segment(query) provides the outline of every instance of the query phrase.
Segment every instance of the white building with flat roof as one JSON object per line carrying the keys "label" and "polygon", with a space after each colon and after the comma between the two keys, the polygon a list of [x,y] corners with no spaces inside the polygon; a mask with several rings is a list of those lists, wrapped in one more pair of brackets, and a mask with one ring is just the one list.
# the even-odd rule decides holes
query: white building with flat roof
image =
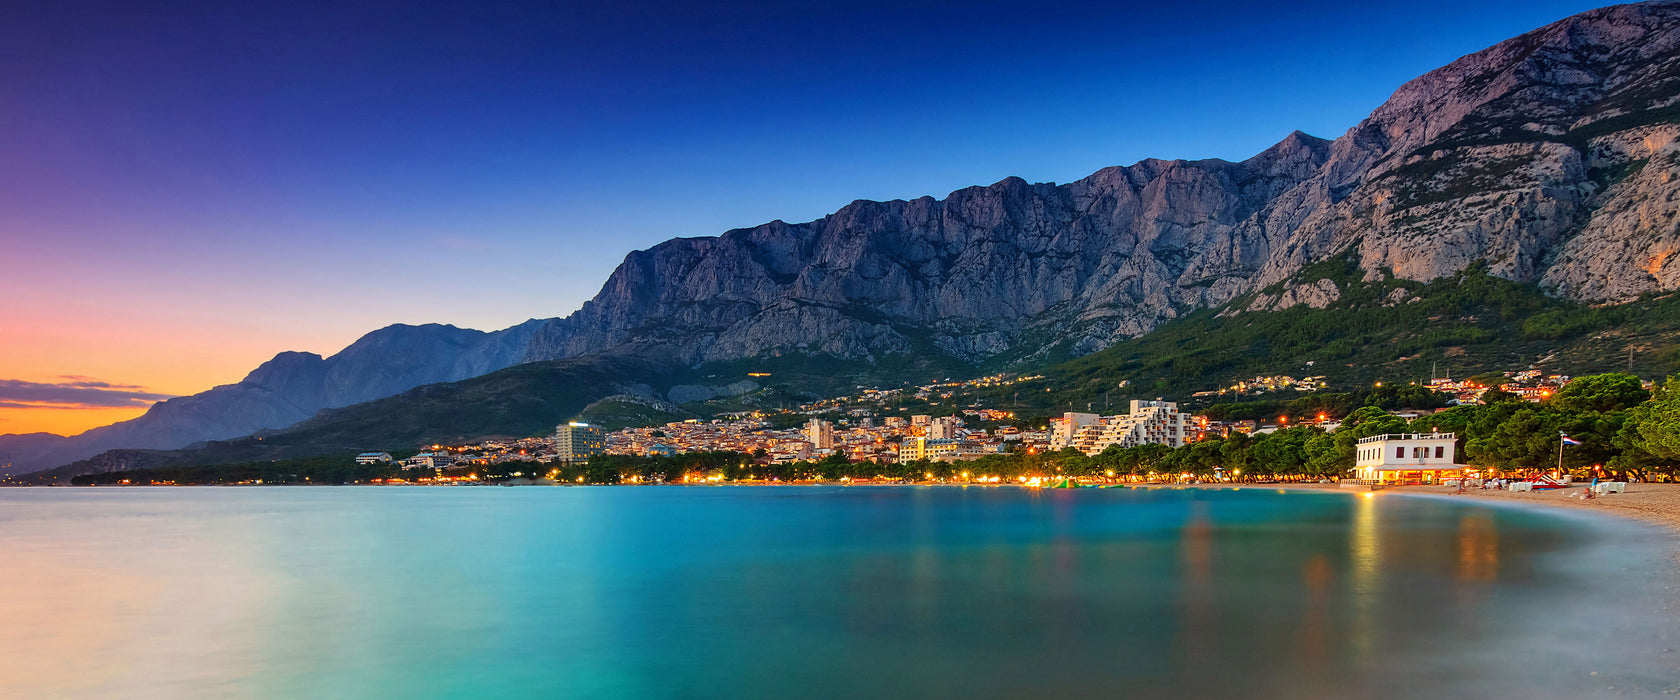
{"label": "white building with flat roof", "polygon": [[1082,426],[1075,431],[1070,445],[1089,455],[1099,454],[1112,445],[1128,448],[1148,444],[1160,444],[1176,448],[1189,442],[1189,416],[1178,411],[1176,403],[1157,400],[1131,400],[1128,414],[1105,417],[1094,423]]}
{"label": "white building with flat roof", "polygon": [[1099,425],[1102,419],[1098,414],[1090,413],[1066,412],[1061,419],[1054,419],[1051,433],[1050,446],[1051,450],[1058,450],[1073,446],[1076,438],[1082,429],[1092,426]]}
{"label": "white building with flat roof", "polygon": [[1443,478],[1461,477],[1467,465],[1456,462],[1456,434],[1436,432],[1376,435],[1360,439],[1356,444],[1356,478],[1379,483],[1400,484],[1436,484]]}
{"label": "white building with flat roof", "polygon": [[899,463],[908,463],[921,459],[932,461],[949,462],[976,459],[989,454],[996,454],[1001,444],[985,444],[956,439],[934,439],[922,437],[908,437],[900,444],[898,456]]}
{"label": "white building with flat roof", "polygon": [[828,450],[834,448],[834,431],[833,426],[830,422],[819,419],[812,419],[807,425],[805,430],[806,436],[806,441],[810,443],[812,448],[816,450]]}
{"label": "white building with flat roof", "polygon": [[605,431],[600,427],[578,422],[569,422],[557,426],[554,441],[558,459],[563,462],[571,462],[586,461],[590,456],[604,454],[606,445]]}

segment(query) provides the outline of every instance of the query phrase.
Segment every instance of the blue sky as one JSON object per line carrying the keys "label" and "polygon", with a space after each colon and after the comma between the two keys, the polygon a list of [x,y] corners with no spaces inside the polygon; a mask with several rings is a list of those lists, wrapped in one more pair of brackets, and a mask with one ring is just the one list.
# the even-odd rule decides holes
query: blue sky
{"label": "blue sky", "polygon": [[[1296,129],[1331,139],[1348,129],[1407,79],[1506,38],[1593,6],[1579,2],[1237,3],[917,3],[913,2],[563,3],[68,2],[8,3],[0,12],[0,124],[9,144],[0,151],[0,292],[16,302],[0,324],[68,323],[168,329],[181,337],[239,338],[201,384],[225,382],[280,349],[334,352],[364,331],[393,322],[435,321],[488,329],[570,312],[595,292],[625,253],[676,236],[710,235],[775,219],[810,221],[857,199],[914,198],[1005,178],[1063,182],[1145,157],[1245,159]],[[91,339],[48,333],[2,349],[14,356],[67,358],[74,343],[126,344],[120,335]],[[55,372],[144,385],[146,377],[110,377],[98,364],[66,359]],[[46,377],[34,365],[0,369],[0,377]]]}

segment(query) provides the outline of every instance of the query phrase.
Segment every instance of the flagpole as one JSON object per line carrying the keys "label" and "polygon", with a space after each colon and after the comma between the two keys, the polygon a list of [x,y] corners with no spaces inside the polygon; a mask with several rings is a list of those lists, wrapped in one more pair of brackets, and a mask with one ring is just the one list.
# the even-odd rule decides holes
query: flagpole
{"label": "flagpole", "polygon": [[1560,437],[1558,454],[1557,475],[1558,478],[1562,478],[1562,469],[1561,465],[1565,434],[1560,430]]}

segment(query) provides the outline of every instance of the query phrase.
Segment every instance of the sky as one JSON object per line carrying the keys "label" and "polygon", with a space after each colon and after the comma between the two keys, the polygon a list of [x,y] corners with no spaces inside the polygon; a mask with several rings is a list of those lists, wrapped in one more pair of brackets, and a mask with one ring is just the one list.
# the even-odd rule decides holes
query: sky
{"label": "sky", "polygon": [[1015,177],[1060,183],[1147,157],[1246,159],[1297,129],[1331,139],[1349,129],[1407,80],[1471,52],[1595,5],[1551,0],[1261,3],[1226,1],[1048,3],[800,2],[122,2],[19,1],[0,4],[0,433],[74,432],[139,415],[152,401],[234,382],[280,350],[335,353],[365,332],[394,323],[445,323],[488,330],[575,311],[628,253],[673,237],[712,235],[773,220],[812,221],[856,199],[907,199]]}

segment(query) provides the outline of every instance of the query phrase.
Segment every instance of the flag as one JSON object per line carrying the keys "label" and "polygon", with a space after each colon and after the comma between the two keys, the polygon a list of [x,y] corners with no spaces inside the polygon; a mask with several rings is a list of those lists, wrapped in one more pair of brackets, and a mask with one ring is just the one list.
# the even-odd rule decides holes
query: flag
{"label": "flag", "polygon": [[1582,445],[1580,441],[1570,437],[1567,434],[1559,433],[1563,444],[1568,445]]}

